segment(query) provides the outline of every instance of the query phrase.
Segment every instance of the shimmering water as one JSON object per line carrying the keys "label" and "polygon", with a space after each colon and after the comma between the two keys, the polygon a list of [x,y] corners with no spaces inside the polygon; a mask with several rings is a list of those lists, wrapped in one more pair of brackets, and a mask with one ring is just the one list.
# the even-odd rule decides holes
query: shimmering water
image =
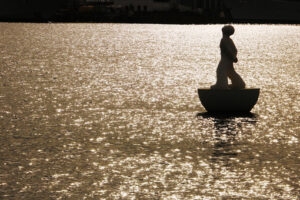
{"label": "shimmering water", "polygon": [[197,88],[208,87],[215,82],[215,71],[220,57],[218,47],[221,36],[221,25],[150,25],[128,24],[12,24],[0,23],[0,199],[300,199],[300,95],[300,26],[284,25],[235,25],[236,33],[233,38],[239,51],[239,63],[235,66],[249,87],[261,87],[261,97],[249,116],[214,116],[206,114],[197,96]]}

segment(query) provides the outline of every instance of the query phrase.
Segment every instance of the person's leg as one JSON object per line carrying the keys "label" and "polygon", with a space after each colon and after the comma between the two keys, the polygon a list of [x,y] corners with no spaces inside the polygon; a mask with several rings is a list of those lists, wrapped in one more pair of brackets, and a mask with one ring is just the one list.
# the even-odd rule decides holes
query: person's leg
{"label": "person's leg", "polygon": [[222,63],[220,62],[218,67],[217,70],[217,80],[215,85],[211,86],[211,89],[228,89],[228,81],[227,76],[226,69],[223,65],[222,67]]}
{"label": "person's leg", "polygon": [[232,83],[230,86],[230,88],[235,89],[244,89],[246,85],[245,83],[239,74],[234,70],[233,66],[231,67],[230,67],[227,73],[228,76]]}

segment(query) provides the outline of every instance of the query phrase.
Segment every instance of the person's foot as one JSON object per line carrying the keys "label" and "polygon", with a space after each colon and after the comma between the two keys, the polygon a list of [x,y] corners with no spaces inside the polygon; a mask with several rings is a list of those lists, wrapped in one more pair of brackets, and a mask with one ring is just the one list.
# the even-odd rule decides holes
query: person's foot
{"label": "person's foot", "polygon": [[231,89],[244,89],[245,87],[245,85],[238,86],[230,84],[229,87]]}
{"label": "person's foot", "polygon": [[226,90],[230,88],[228,86],[224,86],[212,85],[210,88],[213,90]]}

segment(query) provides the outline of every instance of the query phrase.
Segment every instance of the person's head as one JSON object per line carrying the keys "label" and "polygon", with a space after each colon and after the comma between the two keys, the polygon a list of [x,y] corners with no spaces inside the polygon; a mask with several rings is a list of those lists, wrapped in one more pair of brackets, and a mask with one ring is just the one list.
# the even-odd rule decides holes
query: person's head
{"label": "person's head", "polygon": [[225,35],[229,37],[230,36],[234,34],[235,30],[233,26],[231,25],[226,25],[222,28],[222,32],[224,36]]}

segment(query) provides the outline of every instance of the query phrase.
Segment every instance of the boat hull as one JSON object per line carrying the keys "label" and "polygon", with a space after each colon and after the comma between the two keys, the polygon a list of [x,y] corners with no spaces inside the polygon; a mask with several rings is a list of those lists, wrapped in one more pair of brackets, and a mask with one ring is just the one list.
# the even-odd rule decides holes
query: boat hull
{"label": "boat hull", "polygon": [[259,88],[250,88],[252,89],[230,90],[222,90],[202,89],[198,89],[198,92],[199,98],[202,104],[208,112],[250,112],[251,110],[257,102],[259,96],[260,90]]}

